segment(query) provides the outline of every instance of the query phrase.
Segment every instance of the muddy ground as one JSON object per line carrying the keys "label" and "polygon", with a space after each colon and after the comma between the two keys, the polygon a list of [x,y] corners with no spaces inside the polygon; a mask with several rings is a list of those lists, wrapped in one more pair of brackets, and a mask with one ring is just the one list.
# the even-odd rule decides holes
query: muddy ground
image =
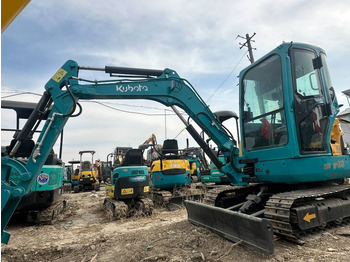
{"label": "muddy ground", "polygon": [[350,225],[325,230],[307,237],[304,245],[298,245],[280,239],[275,242],[275,253],[271,255],[262,254],[231,242],[216,235],[203,228],[197,227],[188,222],[186,210],[167,211],[166,209],[156,209],[151,217],[142,217],[117,221],[108,221],[102,209],[102,205],[105,194],[103,190],[98,192],[84,192],[76,194],[64,194],[69,204],[67,210],[54,225],[11,225],[6,229],[12,234],[8,245],[2,245],[1,252],[1,261],[49,261],[66,262],[73,261],[84,262],[91,261],[154,262],[167,261],[171,262],[192,261],[292,261],[350,261]]}

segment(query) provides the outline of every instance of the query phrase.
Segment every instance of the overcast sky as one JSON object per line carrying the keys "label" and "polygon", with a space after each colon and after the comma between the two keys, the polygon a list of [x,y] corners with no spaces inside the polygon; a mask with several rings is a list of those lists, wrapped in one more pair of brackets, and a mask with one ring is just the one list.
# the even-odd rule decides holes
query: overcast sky
{"label": "overcast sky", "polygon": [[[245,41],[236,36],[256,33],[253,45],[255,59],[259,58],[276,47],[284,41],[304,42],[320,46],[326,51],[334,88],[336,89],[339,102],[348,107],[347,100],[341,92],[350,88],[349,62],[350,58],[350,1],[344,0],[321,1],[317,0],[302,1],[251,0],[239,1],[223,0],[161,1],[121,0],[117,1],[65,0],[56,1],[32,0],[27,6],[2,34],[1,41],[1,99],[37,102],[40,97],[36,95],[17,95],[26,92],[42,94],[46,83],[67,60],[72,59],[82,66],[101,67],[108,65],[158,69],[171,68],[191,83],[213,111],[222,110],[232,110],[238,112],[237,76],[242,69],[249,65],[245,48],[240,49],[240,44]],[[181,147],[185,147],[187,138],[191,138],[185,131],[180,133],[185,126],[162,105],[151,101],[127,100],[105,100],[100,104],[93,102],[82,102],[83,112],[81,116],[70,119],[65,127],[63,150],[63,161],[78,159],[80,150],[96,150],[95,158],[103,159],[118,146],[129,146],[136,147],[143,142],[153,133],[157,136],[158,143],[162,143],[165,138],[177,138]],[[15,114],[2,109],[1,120],[2,128],[15,127]],[[108,75],[90,73],[85,76],[91,79],[109,79]],[[12,134],[2,133],[2,145],[8,145]],[[189,146],[196,146],[192,139]]]}

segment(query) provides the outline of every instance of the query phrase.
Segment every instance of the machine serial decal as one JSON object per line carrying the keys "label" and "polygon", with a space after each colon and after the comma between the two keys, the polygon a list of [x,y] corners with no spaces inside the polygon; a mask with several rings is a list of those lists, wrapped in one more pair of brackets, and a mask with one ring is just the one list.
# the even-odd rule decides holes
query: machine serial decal
{"label": "machine serial decal", "polygon": [[346,165],[345,164],[344,161],[338,161],[334,163],[333,164],[333,169],[342,168]]}
{"label": "machine serial decal", "polygon": [[45,173],[41,173],[37,178],[37,180],[38,184],[43,185],[47,183],[48,183],[49,179],[49,175]]}
{"label": "machine serial decal", "polygon": [[57,82],[57,83],[61,81],[61,80],[67,73],[68,72],[63,69],[61,67],[52,78],[53,80]]}
{"label": "machine serial decal", "polygon": [[327,163],[325,164],[324,165],[324,170],[327,170],[331,168],[331,164]]}
{"label": "machine serial decal", "polygon": [[307,213],[304,217],[303,220],[304,220],[310,223],[312,219],[315,219],[316,218],[316,214],[315,213],[311,214]]}
{"label": "machine serial decal", "polygon": [[120,85],[116,85],[116,91],[119,92],[123,93],[130,92],[148,92],[148,88],[147,86],[143,86],[139,84],[139,85],[134,86],[126,85],[128,86]]}

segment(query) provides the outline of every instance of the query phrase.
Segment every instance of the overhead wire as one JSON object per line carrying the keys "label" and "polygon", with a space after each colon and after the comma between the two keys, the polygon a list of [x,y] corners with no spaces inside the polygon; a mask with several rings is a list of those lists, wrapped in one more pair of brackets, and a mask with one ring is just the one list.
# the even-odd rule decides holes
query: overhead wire
{"label": "overhead wire", "polygon": [[[247,53],[249,51],[246,51],[242,56],[239,61],[238,61],[233,69],[222,82],[215,90],[211,96],[207,99],[206,103],[208,103],[210,100],[222,86],[230,77],[236,69],[243,59]],[[186,128],[186,127],[182,129],[175,137],[176,139]],[[190,118],[189,122],[189,124],[191,120]]]}
{"label": "overhead wire", "polygon": [[[165,110],[169,112],[173,112],[172,110],[153,107],[142,106],[136,105],[121,104],[108,102],[90,101],[81,101],[79,102],[90,103],[95,103],[100,105],[120,112],[133,114],[149,116],[164,116],[164,113],[144,113],[135,111],[131,111],[115,108],[117,107],[110,106],[106,104],[111,104],[139,108],[158,110],[164,111]],[[1,97],[1,101],[2,99],[11,97],[16,96],[29,94],[32,95],[42,96],[42,95],[37,93],[31,92],[23,92],[17,93],[18,91],[14,90],[15,94],[4,96]],[[171,113],[166,115],[168,116],[174,116],[177,114]]]}
{"label": "overhead wire", "polygon": [[29,92],[20,92],[22,93],[17,93],[10,95],[5,96],[1,96],[1,101],[3,98],[7,98],[15,96],[28,94],[40,96],[41,97],[42,95],[37,93]]}
{"label": "overhead wire", "polygon": [[[155,114],[145,113],[124,110],[113,107],[101,102],[95,101],[82,101],[80,102],[91,103],[95,103],[111,109],[114,110],[125,113],[138,114],[138,115],[153,116],[164,116],[164,113]],[[172,115],[176,115],[174,114],[169,114]],[[164,109],[160,109],[158,110],[162,110]]]}
{"label": "overhead wire", "polygon": [[206,102],[207,104],[210,100],[222,86],[229,78],[233,73],[241,62],[245,56],[248,51],[246,51],[238,62],[233,69],[228,75],[216,89],[211,96],[210,96]]}
{"label": "overhead wire", "polygon": [[[156,114],[147,113],[131,111],[120,109],[108,105],[107,106],[108,102],[103,103],[98,101],[82,101],[80,102],[91,103],[95,103],[113,110],[125,113],[135,114],[139,115],[150,116],[164,116],[164,113]],[[217,92],[228,79],[229,79],[240,63],[245,56],[248,51],[246,51],[241,58],[236,64],[232,71],[231,71],[221,83],[214,91],[211,95],[207,100],[206,103],[208,103]],[[17,93],[19,91],[15,90],[15,94],[4,96],[1,97],[1,101],[4,98],[14,97],[15,96],[28,94],[40,96],[42,95],[37,93],[31,92],[23,92]],[[167,111],[173,112],[171,110],[152,107],[140,106],[136,105],[120,104],[116,104],[118,105],[143,108],[158,110]],[[175,137],[176,138],[187,128],[183,128]],[[175,115],[177,114],[167,114],[167,116]],[[186,114],[184,113],[182,112],[182,114]]]}

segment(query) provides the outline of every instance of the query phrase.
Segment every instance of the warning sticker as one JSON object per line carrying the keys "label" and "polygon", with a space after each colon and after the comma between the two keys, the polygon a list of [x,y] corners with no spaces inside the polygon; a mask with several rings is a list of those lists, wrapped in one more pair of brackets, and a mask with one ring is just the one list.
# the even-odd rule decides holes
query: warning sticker
{"label": "warning sticker", "polygon": [[127,195],[135,193],[134,192],[133,188],[122,188],[121,191],[121,195]]}
{"label": "warning sticker", "polygon": [[49,175],[45,173],[41,173],[37,178],[37,180],[38,184],[43,185],[47,183],[48,183],[49,179]]}
{"label": "warning sticker", "polygon": [[52,78],[54,81],[59,82],[61,81],[63,77],[67,74],[67,71],[63,70],[65,69],[60,68]]}

